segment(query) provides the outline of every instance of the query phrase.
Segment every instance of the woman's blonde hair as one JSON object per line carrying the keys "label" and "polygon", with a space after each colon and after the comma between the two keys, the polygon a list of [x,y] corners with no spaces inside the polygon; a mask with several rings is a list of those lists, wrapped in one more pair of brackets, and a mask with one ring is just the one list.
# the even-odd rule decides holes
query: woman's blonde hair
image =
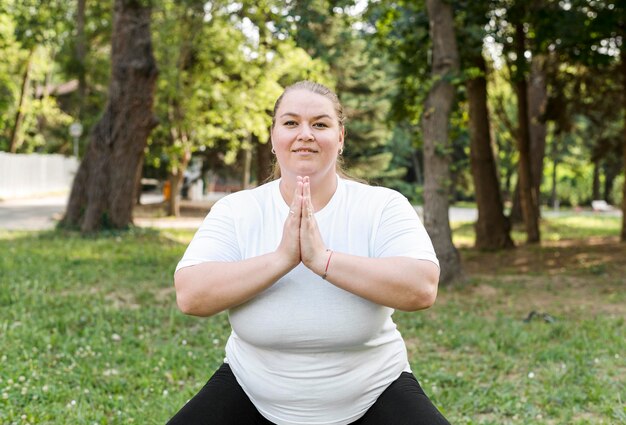
{"label": "woman's blonde hair", "polygon": [[[345,129],[344,124],[346,119],[343,107],[337,95],[329,88],[319,83],[307,80],[302,80],[291,85],[285,88],[283,92],[276,101],[273,109],[272,118],[272,129],[274,128],[276,121],[276,114],[284,97],[288,92],[296,90],[306,90],[310,92],[324,96],[331,101],[334,107],[338,120],[339,128],[344,130],[344,141],[345,139]],[[343,168],[343,159],[340,155],[337,159],[336,168],[337,173],[343,177],[349,177]],[[274,179],[280,178],[280,168],[278,162],[274,160],[272,176],[269,178]]]}

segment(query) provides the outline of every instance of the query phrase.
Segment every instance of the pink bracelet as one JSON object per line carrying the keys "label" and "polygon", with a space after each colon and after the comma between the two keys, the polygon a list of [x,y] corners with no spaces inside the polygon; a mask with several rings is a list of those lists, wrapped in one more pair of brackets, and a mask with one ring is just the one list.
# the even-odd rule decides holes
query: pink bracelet
{"label": "pink bracelet", "polygon": [[328,269],[331,259],[332,256],[334,251],[327,249],[326,251],[330,252],[325,269],[324,273],[322,277],[325,281],[326,280]]}

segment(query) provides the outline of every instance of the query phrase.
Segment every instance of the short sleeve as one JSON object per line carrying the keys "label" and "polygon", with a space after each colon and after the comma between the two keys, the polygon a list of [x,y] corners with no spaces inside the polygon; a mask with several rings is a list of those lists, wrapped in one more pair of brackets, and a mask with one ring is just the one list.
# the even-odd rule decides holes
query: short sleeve
{"label": "short sleeve", "polygon": [[430,238],[415,209],[403,195],[395,194],[383,208],[375,238],[374,255],[380,257],[403,256],[430,261],[440,266]]}
{"label": "short sleeve", "polygon": [[237,240],[237,234],[232,209],[226,197],[216,202],[213,206],[187,248],[182,258],[176,267],[176,271],[182,268],[192,266],[201,263],[211,261],[231,262],[241,260],[241,255]]}

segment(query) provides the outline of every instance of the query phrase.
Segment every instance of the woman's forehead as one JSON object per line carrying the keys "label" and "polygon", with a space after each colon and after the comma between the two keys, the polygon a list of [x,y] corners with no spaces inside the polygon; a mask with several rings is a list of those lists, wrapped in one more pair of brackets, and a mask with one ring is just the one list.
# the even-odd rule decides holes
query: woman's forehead
{"label": "woman's forehead", "polygon": [[306,113],[316,115],[321,115],[325,114],[336,118],[336,114],[334,106],[331,100],[324,96],[304,89],[289,90],[283,97],[278,109],[278,116],[279,116],[285,113],[294,113],[300,115]]}

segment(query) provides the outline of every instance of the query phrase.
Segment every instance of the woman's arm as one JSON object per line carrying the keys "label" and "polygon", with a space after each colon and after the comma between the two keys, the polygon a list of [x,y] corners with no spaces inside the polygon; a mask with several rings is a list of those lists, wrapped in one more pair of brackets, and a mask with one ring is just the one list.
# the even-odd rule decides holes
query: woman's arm
{"label": "woman's arm", "polygon": [[293,268],[293,263],[278,252],[275,252],[236,262],[207,262],[181,269],[176,272],[174,278],[176,291],[177,305],[183,313],[196,316],[210,316],[243,303],[269,287]]}
{"label": "woman's arm", "polygon": [[[312,270],[321,276],[327,273],[326,279],[336,286],[375,303],[396,309],[407,311],[414,311],[428,308],[434,304],[437,294],[439,275],[439,267],[431,261],[414,259],[407,257],[370,258],[351,255],[338,252],[333,252],[328,264],[329,251],[318,256]],[[326,263],[329,267],[326,272]]]}
{"label": "woman's arm", "polygon": [[[331,284],[378,304],[400,310],[413,311],[427,308],[433,305],[436,298],[440,271],[438,265],[428,260],[422,260],[400,255],[393,255],[372,258],[337,252],[327,251],[312,213],[313,207],[309,183],[306,179],[303,186],[303,203],[300,232],[300,244],[302,263],[315,273],[326,278]],[[396,236],[386,238],[391,245],[398,242],[398,234],[410,234],[403,231],[403,226],[389,233]],[[399,219],[388,219],[392,223],[396,221],[403,222],[402,215]],[[392,227],[388,222],[385,226]]]}
{"label": "woman's arm", "polygon": [[174,280],[176,290],[177,304],[183,313],[196,316],[210,316],[244,303],[272,285],[300,263],[300,230],[302,195],[302,181],[298,180],[296,189],[289,214],[284,224],[282,238],[276,251],[244,260],[228,262],[222,261],[208,261],[180,269],[175,273]]}

